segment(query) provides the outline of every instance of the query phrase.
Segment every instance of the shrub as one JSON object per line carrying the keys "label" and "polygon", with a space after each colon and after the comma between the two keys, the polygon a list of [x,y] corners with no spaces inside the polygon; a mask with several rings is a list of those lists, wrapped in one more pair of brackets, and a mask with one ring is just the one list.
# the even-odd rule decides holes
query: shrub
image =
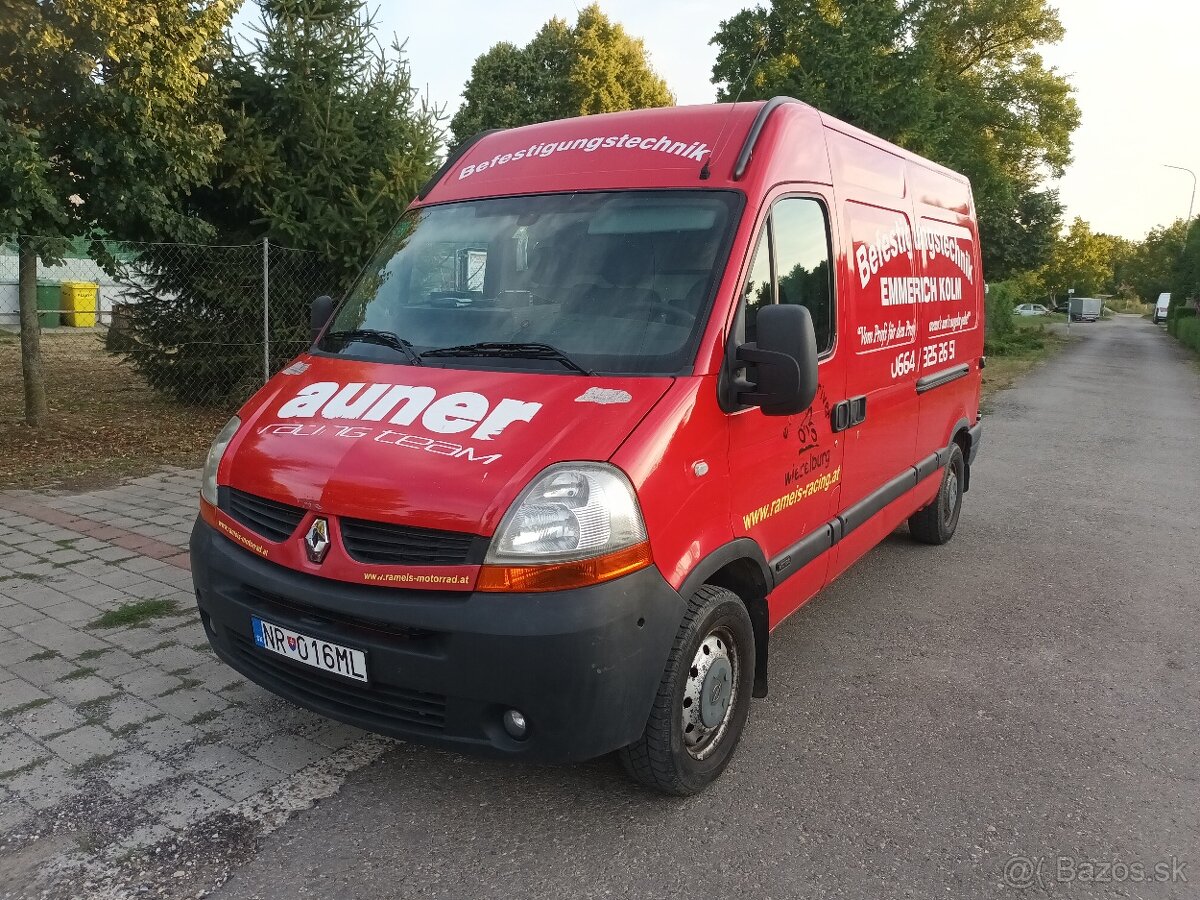
{"label": "shrub", "polygon": [[1182,321],[1195,318],[1197,314],[1197,310],[1193,307],[1173,306],[1169,308],[1167,319],[1167,327],[1168,333],[1175,337],[1179,337],[1179,328]]}
{"label": "shrub", "polygon": [[1176,336],[1180,342],[1197,352],[1200,352],[1200,318],[1196,318],[1196,309],[1179,310],[1183,313],[1188,313],[1188,315],[1178,315],[1176,319]]}
{"label": "shrub", "polygon": [[986,315],[986,334],[990,337],[1001,338],[1014,332],[1015,326],[1013,313],[1015,306],[1022,302],[1022,298],[1015,285],[1010,281],[989,283],[985,301]]}
{"label": "shrub", "polygon": [[1015,328],[1006,335],[988,335],[985,341],[985,354],[997,356],[1018,356],[1043,350],[1045,343],[1045,335],[1044,326],[1036,329]]}

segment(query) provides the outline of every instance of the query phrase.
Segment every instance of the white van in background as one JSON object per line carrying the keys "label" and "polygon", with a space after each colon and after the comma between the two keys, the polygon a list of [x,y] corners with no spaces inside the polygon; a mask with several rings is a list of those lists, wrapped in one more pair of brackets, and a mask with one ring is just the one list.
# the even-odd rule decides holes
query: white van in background
{"label": "white van in background", "polygon": [[1152,317],[1152,322],[1155,324],[1166,321],[1171,297],[1171,293],[1167,292],[1162,292],[1158,297]]}

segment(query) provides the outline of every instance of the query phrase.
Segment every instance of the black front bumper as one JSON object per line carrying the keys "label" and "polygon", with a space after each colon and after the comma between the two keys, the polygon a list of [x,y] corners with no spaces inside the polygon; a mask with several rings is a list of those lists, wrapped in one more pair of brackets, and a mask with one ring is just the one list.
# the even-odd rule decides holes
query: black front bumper
{"label": "black front bumper", "polygon": [[[201,617],[212,647],[225,662],[256,683],[316,712],[371,731],[476,753],[548,761],[580,761],[632,743],[642,732],[686,604],[653,566],[605,584],[557,593],[514,594],[425,591],[362,586],[318,578],[270,563],[236,546],[198,518],[191,537],[191,564]],[[369,683],[365,685],[303,665],[256,647],[252,633],[253,615],[295,631],[366,651]],[[530,726],[528,735],[518,742],[503,729],[502,716],[507,709],[521,710]]]}

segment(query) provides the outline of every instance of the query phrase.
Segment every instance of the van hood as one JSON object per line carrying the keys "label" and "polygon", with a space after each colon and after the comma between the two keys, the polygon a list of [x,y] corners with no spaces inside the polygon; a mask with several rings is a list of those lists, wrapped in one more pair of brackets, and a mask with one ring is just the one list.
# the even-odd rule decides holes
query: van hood
{"label": "van hood", "polygon": [[264,497],[333,515],[490,535],[515,497],[541,469],[558,461],[606,461],[675,381],[669,377],[611,377],[387,365],[305,355],[286,368],[241,410],[242,425],[218,469],[218,483]]}

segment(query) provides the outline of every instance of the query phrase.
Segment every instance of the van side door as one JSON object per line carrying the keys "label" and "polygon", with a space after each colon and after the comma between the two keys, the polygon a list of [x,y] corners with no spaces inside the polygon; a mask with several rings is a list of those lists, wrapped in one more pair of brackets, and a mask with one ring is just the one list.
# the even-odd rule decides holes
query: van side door
{"label": "van side door", "polygon": [[918,461],[948,446],[957,425],[974,425],[977,416],[981,374],[978,363],[983,353],[982,299],[979,282],[980,255],[968,217],[954,217],[950,211],[928,210],[919,220],[923,280],[929,284],[928,296],[920,310],[921,347],[916,386],[920,405],[917,450]]}
{"label": "van side door", "polygon": [[756,407],[742,408],[729,413],[729,457],[734,534],[755,539],[771,566],[778,587],[771,597],[770,619],[773,625],[819,590],[825,580],[829,542],[821,543],[820,534],[835,511],[841,475],[842,444],[831,428],[831,410],[844,396],[845,374],[836,345],[838,308],[835,299],[832,247],[828,203],[821,195],[808,192],[777,197],[762,213],[751,257],[743,276],[739,306],[730,340],[736,345],[755,341],[757,310],[772,303],[798,303],[808,308],[813,318],[819,353],[819,390],[813,405],[801,414],[779,417],[765,415]]}
{"label": "van side door", "polygon": [[909,204],[873,199],[845,199],[841,206],[843,226],[848,233],[847,249],[852,274],[843,297],[847,364],[846,394],[854,412],[842,433],[845,446],[840,510],[845,525],[830,577],[836,577],[894,528],[874,514],[898,497],[898,480],[915,463],[918,399],[915,386],[920,350],[917,313],[921,287],[917,266],[914,225]]}

